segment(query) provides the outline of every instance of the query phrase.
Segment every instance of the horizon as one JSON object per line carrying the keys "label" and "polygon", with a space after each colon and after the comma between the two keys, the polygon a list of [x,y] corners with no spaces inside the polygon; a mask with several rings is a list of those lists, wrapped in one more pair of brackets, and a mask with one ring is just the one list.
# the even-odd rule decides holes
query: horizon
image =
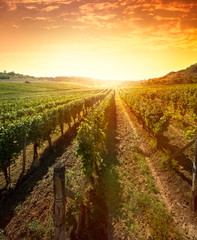
{"label": "horizon", "polygon": [[2,0],[0,8],[0,28],[1,32],[0,47],[1,54],[0,59],[1,64],[0,70],[21,72],[32,76],[41,77],[71,76],[92,78],[104,80],[131,81],[148,80],[146,79],[161,77],[171,72],[186,68],[196,62],[197,42],[197,30],[196,26],[197,18],[196,14],[197,10],[197,4],[195,0],[186,1],[170,0],[166,1],[158,0],[143,0],[107,1],[69,0],[65,1],[59,0],[32,0],[28,1],[24,0],[15,0],[11,2],[7,0]]}
{"label": "horizon", "polygon": [[30,77],[37,78],[55,78],[53,79],[58,78],[81,78],[94,80],[105,81],[135,81],[133,82],[143,81],[147,79],[133,80],[125,79],[121,80],[115,79],[94,78],[89,76],[65,76],[67,75],[63,76],[41,76],[31,75],[27,73],[23,74],[25,73],[21,73],[13,71],[9,71],[3,70],[5,71],[0,71],[1,73],[5,73],[3,72],[7,73],[14,72],[15,74],[19,74]]}
{"label": "horizon", "polygon": [[125,80],[109,79],[95,78],[88,76],[65,76],[67,75],[63,76],[41,76],[31,75],[27,73],[20,73],[15,71],[11,71],[3,70],[4,71],[0,71],[0,73],[5,73],[10,74],[8,73],[14,72],[15,74],[19,74],[30,77],[37,78],[82,78],[94,80],[109,81],[144,81],[142,80],[127,80],[123,79]]}
{"label": "horizon", "polygon": [[193,66],[193,65],[197,64],[197,63],[194,63],[189,66],[188,66],[184,69],[180,69],[176,71],[173,71],[169,72],[162,76],[159,76],[151,78],[135,80],[129,79],[131,80],[125,79],[121,80],[115,79],[108,79],[96,78],[88,76],[65,76],[67,75],[63,76],[37,76],[28,74],[20,73],[13,71],[9,71],[11,72],[4,70],[5,71],[0,71],[2,73],[7,73],[14,72],[16,74],[21,74],[25,76],[37,78],[55,78],[53,79],[58,78],[83,78],[92,80],[107,81],[125,82],[133,82],[146,81],[151,79],[164,77],[164,76],[173,72],[175,72],[185,70],[189,67]]}

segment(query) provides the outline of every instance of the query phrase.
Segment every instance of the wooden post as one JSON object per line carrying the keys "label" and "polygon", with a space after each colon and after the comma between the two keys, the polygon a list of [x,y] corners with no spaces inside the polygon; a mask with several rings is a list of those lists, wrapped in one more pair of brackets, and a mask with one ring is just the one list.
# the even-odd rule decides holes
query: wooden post
{"label": "wooden post", "polygon": [[35,168],[39,167],[40,163],[40,161],[38,157],[38,149],[37,151],[39,144],[38,143],[34,143],[33,148],[34,151],[33,156],[33,165],[32,163],[33,168]]}
{"label": "wooden post", "polygon": [[193,169],[192,184],[192,210],[195,211],[197,210],[197,137],[195,140],[195,155],[193,163]]}
{"label": "wooden post", "polygon": [[63,122],[61,125],[60,123],[61,134],[63,137],[64,131],[64,127]]}
{"label": "wooden post", "polygon": [[22,170],[22,174],[24,174],[26,166],[26,131],[25,133],[24,142],[23,155],[23,163]]}
{"label": "wooden post", "polygon": [[171,155],[167,161],[170,161],[175,158],[180,154],[184,152],[184,151],[195,143],[196,139],[193,140],[189,142],[189,143],[179,150],[172,155]]}
{"label": "wooden post", "polygon": [[65,240],[65,207],[66,203],[65,190],[65,166],[64,164],[60,162],[61,163],[57,163],[54,168],[54,175],[53,179],[54,183],[54,216],[55,234],[55,240]]}

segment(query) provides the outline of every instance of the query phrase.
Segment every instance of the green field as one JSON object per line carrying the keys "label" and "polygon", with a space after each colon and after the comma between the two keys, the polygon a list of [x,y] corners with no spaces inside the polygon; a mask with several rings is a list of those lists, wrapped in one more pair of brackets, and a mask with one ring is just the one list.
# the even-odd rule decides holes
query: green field
{"label": "green field", "polygon": [[41,98],[47,98],[67,95],[68,94],[75,93],[79,91],[86,91],[87,87],[82,86],[73,84],[53,82],[33,82],[29,83],[21,82],[13,82],[9,83],[4,81],[4,83],[0,82],[0,99],[1,103],[6,102],[18,101],[35,100]]}

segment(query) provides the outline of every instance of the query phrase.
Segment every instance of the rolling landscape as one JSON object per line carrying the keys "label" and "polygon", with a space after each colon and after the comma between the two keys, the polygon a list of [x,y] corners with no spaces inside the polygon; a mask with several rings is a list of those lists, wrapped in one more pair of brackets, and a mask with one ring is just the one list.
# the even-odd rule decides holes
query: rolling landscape
{"label": "rolling landscape", "polygon": [[[60,162],[66,165],[65,183],[75,194],[74,200],[67,199],[65,221],[67,238],[76,239],[195,239],[197,235],[196,224],[197,215],[193,208],[192,195],[192,164],[196,155],[196,148],[194,144],[174,158],[169,160],[170,156],[181,149],[195,137],[197,118],[197,84],[193,81],[189,84],[185,84],[185,80],[176,84],[177,73],[166,81],[166,77],[136,82],[130,81],[114,82],[75,77],[39,78],[2,72],[0,83],[1,94],[0,137],[0,198],[1,202],[0,209],[1,217],[0,223],[2,239],[54,239],[55,233],[55,226],[53,220],[54,202],[53,179],[53,170],[56,163]],[[195,64],[181,72],[184,77],[190,68],[194,69]],[[84,222],[77,217],[83,215]],[[195,80],[196,72],[190,77]],[[82,212],[82,204],[86,210]]]}
{"label": "rolling landscape", "polygon": [[197,35],[197,4],[195,0],[127,0],[123,1],[103,0],[99,1],[79,0],[20,0],[0,0],[0,187],[0,240],[172,240],[197,240],[197,234]]}

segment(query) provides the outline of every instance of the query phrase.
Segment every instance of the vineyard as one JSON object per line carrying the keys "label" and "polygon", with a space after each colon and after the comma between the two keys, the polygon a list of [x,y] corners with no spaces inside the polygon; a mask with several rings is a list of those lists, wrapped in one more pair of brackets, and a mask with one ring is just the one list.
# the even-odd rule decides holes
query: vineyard
{"label": "vineyard", "polygon": [[197,214],[191,210],[192,182],[192,164],[197,156],[195,144],[174,158],[169,161],[170,156],[182,148],[195,138],[197,122],[197,85],[156,86],[144,87],[138,86],[114,89],[102,88],[90,88],[61,83],[0,83],[2,87],[0,95],[0,188],[0,239],[54,239],[56,224],[53,223],[53,169],[55,163],[63,163],[66,167],[66,172],[64,178],[66,185],[74,195],[74,200],[67,199],[64,225],[66,230],[65,238],[74,239],[197,239]]}
{"label": "vineyard", "polygon": [[[187,86],[183,87],[157,88],[152,88],[147,91],[147,89],[132,89],[130,90],[126,89],[120,91],[120,95],[127,104],[135,114],[139,122],[142,123],[143,127],[150,131],[154,136],[158,136],[167,130],[170,120],[171,119],[176,119],[183,123],[187,122],[188,127],[183,129],[184,133],[189,137],[194,137],[196,129],[197,117],[197,86]],[[188,119],[185,121],[184,119]]]}
{"label": "vineyard", "polygon": [[25,170],[25,166],[26,146],[32,144],[34,149],[33,158],[33,165],[38,164],[36,161],[38,156],[37,149],[46,139],[51,147],[51,136],[60,129],[63,136],[64,130],[64,126],[66,123],[70,127],[71,122],[77,119],[79,120],[81,116],[81,112],[87,113],[88,109],[99,101],[103,99],[107,93],[107,90],[98,92],[93,90],[92,91],[78,92],[78,94],[72,94],[72,93],[65,97],[57,97],[57,95],[53,98],[38,100],[27,102],[22,102],[12,101],[1,104],[0,121],[0,169],[4,175],[7,186],[10,181],[10,177],[8,174],[8,167],[13,163],[15,158],[23,151],[23,173]]}

